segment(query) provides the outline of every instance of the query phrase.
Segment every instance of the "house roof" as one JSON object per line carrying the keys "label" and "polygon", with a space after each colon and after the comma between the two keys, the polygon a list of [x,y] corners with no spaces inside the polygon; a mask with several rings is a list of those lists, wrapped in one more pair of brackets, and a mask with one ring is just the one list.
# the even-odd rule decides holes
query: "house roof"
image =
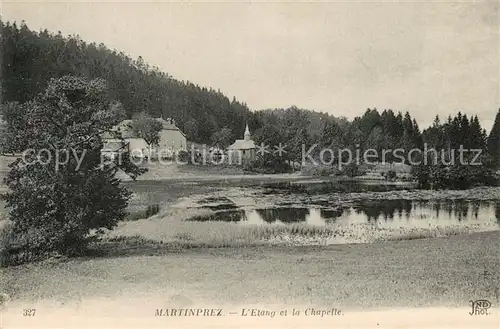
{"label": "house roof", "polygon": [[118,140],[111,140],[113,141],[106,142],[103,148],[103,151],[116,151],[120,149],[124,146],[124,143],[122,141]]}
{"label": "house roof", "polygon": [[172,130],[179,131],[185,138],[186,136],[175,124],[163,119],[164,118],[156,118],[156,120],[160,122],[162,125],[162,129],[165,130]]}
{"label": "house roof", "polygon": [[101,137],[104,139],[109,140],[114,139],[118,139],[119,135],[117,131],[116,130],[112,130],[110,131],[106,131],[101,134]]}
{"label": "house roof", "polygon": [[[122,138],[135,138],[137,137],[134,133],[132,129],[132,121],[134,120],[129,119],[125,120],[124,120],[111,129],[113,131],[120,131],[122,136]],[[162,125],[162,130],[164,130],[179,131],[185,138],[186,136],[175,124],[163,119],[164,118],[156,118],[156,120],[160,122]],[[103,138],[113,138],[109,133]]]}
{"label": "house roof", "polygon": [[256,148],[255,144],[253,140],[236,140],[233,144],[228,147],[228,149],[233,150],[241,150],[254,149]]}

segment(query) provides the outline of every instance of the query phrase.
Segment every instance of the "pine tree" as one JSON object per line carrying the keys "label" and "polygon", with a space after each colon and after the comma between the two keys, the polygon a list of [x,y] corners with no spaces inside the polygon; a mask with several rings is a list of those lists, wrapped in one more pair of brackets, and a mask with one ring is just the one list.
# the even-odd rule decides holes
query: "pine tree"
{"label": "pine tree", "polygon": [[485,150],[486,145],[486,141],[483,134],[483,130],[481,126],[478,118],[477,115],[472,118],[470,126],[470,133],[469,137],[470,141],[470,148],[475,149]]}
{"label": "pine tree", "polygon": [[499,109],[495,118],[494,124],[491,131],[487,141],[487,147],[489,152],[492,157],[493,162],[496,166],[500,166],[500,109]]}

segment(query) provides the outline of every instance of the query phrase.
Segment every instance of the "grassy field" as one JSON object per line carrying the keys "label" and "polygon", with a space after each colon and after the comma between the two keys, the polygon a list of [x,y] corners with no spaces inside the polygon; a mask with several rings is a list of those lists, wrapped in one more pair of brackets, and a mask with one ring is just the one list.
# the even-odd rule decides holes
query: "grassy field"
{"label": "grassy field", "polygon": [[84,259],[75,259],[64,262],[45,262],[1,269],[0,290],[10,295],[13,302],[23,302],[25,306],[43,299],[58,303],[80,301],[90,298],[115,298],[118,304],[120,296],[133,296],[137,298],[162,300],[164,304],[157,307],[174,307],[179,303],[199,305],[204,303],[219,304],[252,304],[267,303],[336,306],[347,309],[438,306],[453,307],[466,307],[470,299],[486,299],[498,304],[500,264],[498,253],[500,249],[500,232],[488,232],[442,238],[319,247],[274,247],[218,248],[179,250],[159,249],[155,255]]}

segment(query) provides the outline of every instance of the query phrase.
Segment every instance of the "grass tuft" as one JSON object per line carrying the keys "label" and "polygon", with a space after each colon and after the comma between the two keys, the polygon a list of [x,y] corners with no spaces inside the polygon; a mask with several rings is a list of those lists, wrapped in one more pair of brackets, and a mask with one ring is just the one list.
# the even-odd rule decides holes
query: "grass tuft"
{"label": "grass tuft", "polygon": [[159,213],[160,211],[160,205],[158,204],[147,205],[146,209],[131,211],[125,220],[128,221],[134,221],[142,219],[146,219],[155,215]]}

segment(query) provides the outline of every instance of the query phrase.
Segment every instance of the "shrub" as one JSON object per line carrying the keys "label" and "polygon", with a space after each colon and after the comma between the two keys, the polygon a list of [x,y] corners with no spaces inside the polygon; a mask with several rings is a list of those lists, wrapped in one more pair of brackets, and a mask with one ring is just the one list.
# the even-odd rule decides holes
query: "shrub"
{"label": "shrub", "polygon": [[288,164],[283,158],[275,156],[271,154],[265,154],[264,156],[256,158],[249,162],[244,163],[244,170],[246,171],[260,173],[264,174],[283,173],[290,172],[291,168]]}
{"label": "shrub", "polygon": [[147,207],[145,215],[146,215],[146,218],[148,218],[159,213],[160,209],[160,208],[159,204],[153,204],[155,205],[150,205]]}
{"label": "shrub", "polygon": [[386,175],[386,178],[389,180],[395,180],[397,176],[396,172],[393,170],[389,170]]}
{"label": "shrub", "polygon": [[148,218],[155,215],[159,213],[160,209],[160,205],[158,204],[154,204],[152,205],[148,205],[146,209],[136,210],[129,213],[125,220],[130,221],[136,221],[142,219]]}
{"label": "shrub", "polygon": [[313,176],[319,176],[323,177],[328,176],[335,174],[336,174],[336,170],[333,166],[315,165],[309,165],[311,166],[304,167],[300,170],[302,175]]}
{"label": "shrub", "polygon": [[444,188],[455,189],[466,189],[478,185],[493,186],[498,185],[498,180],[492,169],[486,166],[458,165],[451,166],[439,165],[420,165],[422,166],[415,167],[413,173],[417,180],[420,188],[431,188],[440,189]]}
{"label": "shrub", "polygon": [[185,153],[181,151],[182,153],[183,154],[179,156],[185,157],[183,158],[185,159],[184,163],[191,164],[196,164],[194,165],[202,164],[203,162],[203,154],[199,151],[195,149],[185,152]]}
{"label": "shrub", "polygon": [[[23,140],[23,145],[36,152],[26,154],[26,163],[21,163],[20,159],[13,163],[5,181],[10,191],[3,196],[12,224],[4,241],[4,265],[21,263],[47,257],[53,254],[60,254],[70,256],[81,254],[90,242],[94,241],[106,229],[112,229],[127,215],[126,209],[131,193],[123,187],[115,177],[116,172],[121,169],[130,174],[133,179],[145,171],[132,164],[127,153],[121,159],[102,161],[101,156],[102,143],[101,135],[102,131],[108,131],[123,118],[121,107],[109,101],[106,94],[106,87],[103,81],[99,80],[88,81],[80,78],[68,76],[58,79],[54,79],[49,82],[47,90],[33,101],[23,104],[23,120],[18,120],[18,124],[22,124],[11,137]],[[56,162],[57,156],[65,161]]]}
{"label": "shrub", "polygon": [[43,228],[31,228],[21,233],[14,232],[14,225],[10,224],[0,229],[0,266],[16,265],[51,257],[58,257],[62,255],[50,245],[51,241],[45,238],[48,234]]}
{"label": "shrub", "polygon": [[190,156],[189,152],[182,150],[180,150],[177,154],[177,161],[183,163],[187,163],[191,160],[189,160]]}
{"label": "shrub", "polygon": [[357,165],[355,163],[351,163],[344,167],[342,173],[347,176],[349,177],[353,177],[358,176],[362,174],[359,170]]}

